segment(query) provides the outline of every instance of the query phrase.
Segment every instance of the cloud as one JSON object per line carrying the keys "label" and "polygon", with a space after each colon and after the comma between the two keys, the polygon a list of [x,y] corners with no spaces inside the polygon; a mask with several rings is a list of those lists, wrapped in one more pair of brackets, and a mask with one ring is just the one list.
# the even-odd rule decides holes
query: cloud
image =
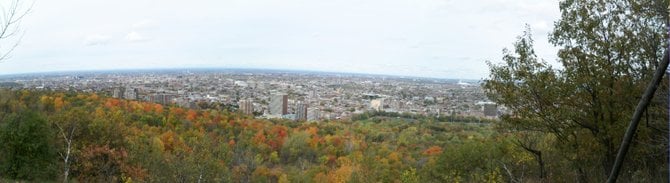
{"label": "cloud", "polygon": [[126,35],[125,40],[129,42],[140,42],[149,41],[150,39],[144,36],[135,31],[131,31]]}
{"label": "cloud", "polygon": [[[546,31],[550,31],[554,20],[560,16],[557,0],[425,0],[419,1],[397,0],[371,0],[307,1],[303,0],[271,1],[267,0],[225,1],[206,0],[195,3],[184,3],[180,1],[161,1],[160,6],[153,0],[85,1],[65,0],[61,1],[45,1],[36,4],[35,11],[23,22],[30,30],[23,39],[21,48],[14,55],[14,59],[29,62],[58,63],[47,69],[71,69],[64,66],[68,63],[78,70],[86,70],[91,59],[117,61],[105,67],[110,69],[135,64],[155,65],[148,61],[160,60],[167,67],[183,67],[183,60],[198,60],[202,65],[268,68],[298,68],[306,70],[317,70],[363,72],[463,78],[479,78],[489,72],[483,60],[499,61],[501,48],[510,46],[522,31],[525,23],[531,24],[536,37],[536,50],[539,56],[553,61],[556,51],[546,40]],[[11,73],[32,71],[36,68],[2,66],[0,73]],[[425,68],[446,68],[446,71],[424,72]],[[379,69],[380,64],[391,64],[399,66]],[[404,65],[413,65],[421,68],[406,70]],[[84,45],[103,49],[80,49]],[[118,14],[117,9],[124,9],[124,13]],[[163,44],[167,42],[180,44]]]}
{"label": "cloud", "polygon": [[106,35],[98,34],[95,34],[87,36],[84,42],[85,45],[88,46],[104,45],[108,44],[111,40],[111,37]]}

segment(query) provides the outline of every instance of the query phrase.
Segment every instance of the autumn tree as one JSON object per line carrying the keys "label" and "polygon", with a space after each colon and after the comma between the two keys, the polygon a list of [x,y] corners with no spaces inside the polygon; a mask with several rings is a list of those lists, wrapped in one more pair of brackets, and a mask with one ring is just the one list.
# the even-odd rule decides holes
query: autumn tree
{"label": "autumn tree", "polygon": [[[561,48],[558,53],[559,69],[554,68],[545,61],[537,57],[533,48],[533,41],[529,28],[515,41],[513,51],[504,50],[503,62],[498,64],[489,63],[491,74],[483,85],[490,99],[509,108],[512,113],[502,117],[503,129],[511,130],[536,131],[550,134],[556,138],[555,148],[559,150],[570,164],[581,181],[601,180],[607,176],[612,165],[625,128],[645,87],[650,80],[667,47],[665,31],[667,12],[663,7],[667,7],[669,1],[628,1],[624,0],[604,1],[566,0],[560,2],[561,16],[550,36],[550,42]],[[663,134],[654,131],[666,128],[662,102],[665,98],[658,94],[648,108],[645,128],[640,128],[640,136],[636,139],[639,146],[638,151],[628,154],[640,165],[664,166],[662,161],[649,161],[653,159],[665,158],[649,151],[662,151],[662,144],[667,144],[654,139],[663,139]],[[634,167],[638,173],[654,175],[661,173],[648,167]]]}

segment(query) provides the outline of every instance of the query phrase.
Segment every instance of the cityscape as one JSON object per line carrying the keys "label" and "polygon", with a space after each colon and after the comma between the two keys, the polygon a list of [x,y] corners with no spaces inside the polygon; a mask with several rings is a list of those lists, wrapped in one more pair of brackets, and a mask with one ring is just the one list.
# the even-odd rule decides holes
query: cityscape
{"label": "cityscape", "polygon": [[0,78],[4,86],[12,86],[16,88],[65,91],[94,92],[121,99],[145,101],[194,109],[202,109],[208,106],[228,106],[232,110],[260,118],[280,118],[298,121],[312,121],[350,119],[353,115],[371,111],[380,111],[404,114],[431,116],[462,116],[491,119],[495,119],[505,108],[497,105],[487,99],[477,80],[464,80],[375,75],[297,71],[233,69],[172,69],[165,70],[111,71],[37,74],[6,76]]}
{"label": "cityscape", "polygon": [[511,183],[542,182],[670,182],[670,0],[418,0],[285,0],[165,1],[143,0],[83,1],[0,0],[0,182],[90,182],[129,183],[135,182],[178,183],[227,182],[242,183],[408,183],[461,182]]}

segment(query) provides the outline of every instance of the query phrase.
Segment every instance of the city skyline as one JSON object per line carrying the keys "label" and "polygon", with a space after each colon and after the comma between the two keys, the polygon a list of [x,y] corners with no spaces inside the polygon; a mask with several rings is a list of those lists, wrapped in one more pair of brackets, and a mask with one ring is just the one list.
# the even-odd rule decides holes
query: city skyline
{"label": "city skyline", "polygon": [[329,72],[359,73],[440,78],[482,79],[489,75],[484,61],[498,62],[502,55],[502,49],[511,47],[512,42],[523,30],[524,23],[530,25],[536,38],[538,55],[551,63],[555,60],[555,48],[547,43],[547,35],[559,14],[557,1],[504,0],[488,1],[469,1],[433,0],[416,2],[404,1],[339,1],[335,2],[313,1],[227,1],[223,2],[203,1],[188,4],[177,2],[131,1],[102,2],[101,1],[35,2],[31,12],[22,22],[23,38],[11,58],[0,63],[0,74],[34,73],[58,71],[181,68],[229,68],[303,70]]}

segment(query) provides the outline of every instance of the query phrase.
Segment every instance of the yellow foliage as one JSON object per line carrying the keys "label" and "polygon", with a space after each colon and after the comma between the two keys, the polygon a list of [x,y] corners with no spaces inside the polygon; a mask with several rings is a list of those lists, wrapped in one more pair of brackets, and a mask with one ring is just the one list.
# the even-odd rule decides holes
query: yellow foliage
{"label": "yellow foliage", "polygon": [[282,174],[280,177],[278,182],[281,183],[288,183],[290,182],[287,175],[286,174]]}
{"label": "yellow foliage", "polygon": [[354,168],[350,166],[346,165],[347,166],[342,166],[335,170],[330,172],[328,178],[328,182],[333,183],[344,183],[348,181],[350,181],[349,180]]}
{"label": "yellow foliage", "polygon": [[58,97],[54,99],[54,108],[58,111],[62,109],[64,107],[65,103],[62,98],[63,97]]}
{"label": "yellow foliage", "polygon": [[323,182],[324,180],[328,180],[328,179],[327,175],[322,172],[319,172],[318,175],[317,173],[313,179],[314,182]]}
{"label": "yellow foliage", "polygon": [[318,132],[318,128],[314,127],[310,127],[305,131],[308,131],[306,132],[312,136],[316,136]]}
{"label": "yellow foliage", "polygon": [[388,155],[388,159],[392,160],[392,161],[396,162],[400,161],[400,154],[396,152],[393,152]]}
{"label": "yellow foliage", "polygon": [[50,101],[52,100],[51,98],[45,95],[44,95],[40,97],[40,102],[45,105],[51,103]]}

